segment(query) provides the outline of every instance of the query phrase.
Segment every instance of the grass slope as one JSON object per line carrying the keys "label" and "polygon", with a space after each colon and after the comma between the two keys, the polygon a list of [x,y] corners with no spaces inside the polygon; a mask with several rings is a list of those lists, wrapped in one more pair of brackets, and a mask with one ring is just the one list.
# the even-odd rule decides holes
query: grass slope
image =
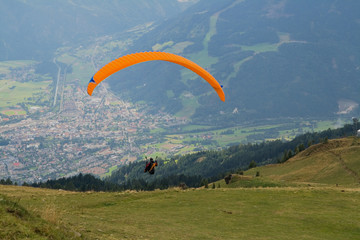
{"label": "grass slope", "polygon": [[328,143],[323,143],[312,146],[284,163],[264,166],[252,169],[246,172],[245,175],[254,175],[259,171],[262,178],[279,181],[294,182],[303,182],[327,184],[331,184],[352,185],[359,186],[360,180],[360,139],[351,137],[341,139],[329,140]]}
{"label": "grass slope", "polygon": [[[33,214],[41,216],[45,219],[50,213],[53,224],[70,227],[71,232],[81,233],[81,237],[87,239],[239,239],[357,239],[360,235],[360,217],[358,213],[358,207],[360,203],[360,189],[347,189],[343,192],[337,189],[297,187],[298,188],[279,188],[191,189],[183,191],[175,189],[149,192],[95,193],[74,193],[62,191],[35,189],[26,187],[0,186],[0,191],[10,198],[18,198],[21,205]],[[3,223],[0,227],[1,233],[5,227]],[[30,235],[29,239],[38,239]],[[21,225],[21,218],[16,224]]]}
{"label": "grass slope", "polygon": [[[70,231],[69,233],[63,226],[55,224],[49,219],[44,219],[35,213],[30,212],[19,204],[18,200],[11,200],[3,195],[0,195],[0,239],[6,240],[7,239],[74,239],[78,239],[80,235],[77,233]],[[46,211],[47,207],[44,208],[44,214]]]}
{"label": "grass slope", "polygon": [[[173,189],[144,192],[117,192],[113,193],[93,192],[80,193],[15,186],[0,186],[0,239],[47,239],[78,238],[91,239],[281,239],[360,239],[360,217],[359,213],[360,197],[360,188],[358,184],[360,140],[353,138],[330,140],[324,144],[314,145],[283,164],[260,167],[247,171],[244,176],[235,175],[228,185],[222,180],[215,183],[215,187],[185,190]],[[252,177],[256,172],[260,172],[261,177]]]}

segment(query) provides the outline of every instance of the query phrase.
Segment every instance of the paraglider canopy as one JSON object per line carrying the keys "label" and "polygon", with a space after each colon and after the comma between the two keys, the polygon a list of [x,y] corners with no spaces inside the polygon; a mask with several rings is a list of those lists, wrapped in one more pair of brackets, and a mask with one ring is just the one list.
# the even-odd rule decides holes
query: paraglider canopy
{"label": "paraglider canopy", "polygon": [[204,69],[195,63],[181,56],[169,53],[161,52],[141,52],[123,56],[117,59],[112,61],[103,67],[98,71],[95,74],[88,84],[87,91],[90,96],[92,95],[93,91],[98,84],[109,76],[116,72],[133,65],[144,62],[149,61],[153,61],[158,60],[172,62],[178,64],[187,68],[191,70],[200,76],[210,84],[217,93],[219,97],[222,101],[225,101],[225,95],[222,89],[222,87],[212,75]]}

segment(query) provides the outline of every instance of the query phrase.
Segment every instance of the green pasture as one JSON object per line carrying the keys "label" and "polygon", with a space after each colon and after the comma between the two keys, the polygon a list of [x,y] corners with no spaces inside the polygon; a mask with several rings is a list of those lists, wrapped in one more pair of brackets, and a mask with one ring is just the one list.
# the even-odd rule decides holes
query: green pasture
{"label": "green pasture", "polygon": [[8,116],[21,115],[26,115],[26,111],[22,110],[5,110],[0,113],[2,113]]}
{"label": "green pasture", "polygon": [[158,44],[160,43],[155,44],[152,48],[153,51],[160,51],[166,47],[170,47],[174,45],[174,42],[173,41],[169,41],[162,44]]}
{"label": "green pasture", "polygon": [[212,37],[212,36],[216,34],[216,25],[218,18],[219,15],[214,15],[210,17],[210,18],[209,30],[205,37],[204,41],[203,42],[205,49],[208,50],[208,44]]}
{"label": "green pasture", "polygon": [[[165,146],[168,145],[183,145],[183,147],[170,154],[178,154],[192,152],[194,149],[199,147],[198,144],[202,144],[200,148],[211,150],[214,146],[214,144],[206,145],[201,142],[206,141],[204,137],[209,140],[214,141],[217,147],[225,147],[236,144],[248,142],[248,138],[255,134],[267,134],[267,131],[274,131],[279,133],[277,137],[261,139],[257,141],[265,141],[263,140],[271,141],[277,139],[292,139],[297,135],[302,133],[305,131],[304,126],[306,126],[306,121],[299,119],[300,129],[296,128],[295,125],[289,125],[288,123],[270,124],[259,126],[241,126],[211,130],[212,126],[194,125],[187,125],[181,128],[180,132],[176,134],[166,134],[166,129],[152,129],[150,133],[153,134],[165,134],[165,139],[163,142],[154,144],[148,144],[147,147],[157,149],[161,152],[161,149],[171,149]],[[326,130],[330,124],[323,124],[321,120],[319,126],[315,128],[319,130]],[[311,128],[309,127],[308,131],[311,132]],[[226,131],[233,131],[227,134]],[[194,144],[189,144],[189,142],[194,142]],[[285,128],[285,130],[280,130],[281,128]],[[325,121],[329,123],[331,121]]]}
{"label": "green pasture", "polygon": [[[358,213],[360,201],[360,189],[348,189],[301,187],[241,188],[226,189],[221,187],[213,189],[197,189],[181,190],[175,189],[147,192],[132,192],[98,193],[92,192],[78,193],[54,190],[36,189],[26,187],[0,186],[1,193],[13,201],[17,201],[19,205],[33,216],[39,216],[49,229],[66,229],[68,234],[72,233],[86,239],[265,239],[315,239],[358,239],[360,235],[360,217]],[[36,235],[28,233],[21,227],[28,223],[30,231],[36,232],[37,221],[27,222],[13,216],[6,206],[0,205],[3,215],[12,219],[11,226],[17,226],[18,239],[27,235],[29,239],[38,239]],[[7,234],[15,231],[4,224],[2,215],[0,229],[3,236],[10,238]]]}
{"label": "green pasture", "polygon": [[[78,83],[82,86],[86,86],[93,75],[94,75],[95,71],[92,65],[91,61],[85,61],[80,57],[76,55],[78,54],[71,54],[67,53],[61,55],[57,57],[57,61],[64,63],[71,67],[71,71],[69,71],[69,69],[66,70],[67,72],[66,78],[67,82],[76,82]],[[66,69],[62,69],[63,72]]]}
{"label": "green pasture", "polygon": [[78,61],[78,58],[74,56],[70,55],[70,53],[65,53],[67,54],[63,54],[57,57],[56,60],[63,63],[70,65]]}
{"label": "green pasture", "polygon": [[[360,160],[356,161],[356,159],[359,159],[360,150],[359,149],[357,146],[351,146],[346,152],[342,153],[342,158],[344,161],[344,163],[348,168],[357,173],[360,175]],[[360,177],[359,178],[360,180]]]}
{"label": "green pasture", "polygon": [[[67,73],[67,81],[74,82],[74,81],[78,82],[82,86],[86,86],[91,78],[95,74],[96,70],[92,64],[91,58],[93,57],[95,63],[98,67],[104,65],[109,61],[114,60],[110,53],[114,48],[123,49],[129,44],[127,40],[124,41],[110,41],[103,45],[91,48],[80,48],[72,50],[66,48],[58,50],[58,57],[55,59],[58,61],[66,64],[72,68],[72,71]],[[98,56],[100,56],[101,62],[99,62]]]}
{"label": "green pasture", "polygon": [[[75,233],[63,226],[60,229],[59,225],[54,224],[51,218],[45,220],[45,219],[38,215],[28,209],[24,208],[19,202],[20,198],[10,199],[4,195],[0,194],[0,239],[4,240],[17,239],[37,239],[41,240],[50,239],[82,239],[79,237],[77,237]],[[48,216],[52,214],[51,212],[47,212]]]}
{"label": "green pasture", "polygon": [[111,176],[112,172],[118,169],[118,168],[117,164],[116,166],[113,166],[109,168],[107,173],[103,174],[101,177]]}
{"label": "green pasture", "polygon": [[[187,125],[182,128],[182,132],[191,131],[193,132],[188,133],[167,134],[164,142],[150,146],[160,149],[163,145],[170,144],[183,144],[185,149],[180,149],[172,154],[186,153],[197,147],[193,144],[189,145],[186,141],[188,142],[192,141],[201,143],[203,140],[202,136],[211,136],[210,140],[215,141],[219,147],[225,147],[236,144],[248,142],[248,138],[255,134],[265,134],[269,131],[273,130],[278,132],[277,137],[269,138],[265,138],[257,141],[270,141],[278,139],[283,139],[290,140],[298,135],[306,132],[321,131],[326,130],[329,128],[334,128],[337,121],[324,121],[320,120],[316,121],[312,121],[312,127],[308,121],[299,119],[288,123],[268,124],[257,126],[241,126],[211,130],[208,129],[212,126],[192,125]],[[154,134],[162,132],[166,134],[166,130],[162,129],[155,129],[150,132]],[[203,145],[202,148],[209,149],[214,146],[209,146]],[[234,131],[230,134],[223,134],[227,131]],[[298,123],[297,125],[292,123]]]}
{"label": "green pasture", "polygon": [[185,68],[180,70],[181,76],[181,80],[185,85],[189,86],[188,81],[197,80],[195,79],[199,78],[199,76],[190,70]]}
{"label": "green pasture", "polygon": [[278,181],[306,183],[329,184],[343,186],[359,186],[360,180],[360,163],[359,159],[360,151],[360,139],[350,137],[348,138],[331,140],[327,143],[321,143],[313,146],[291,158],[286,162],[282,164],[276,164],[258,167],[249,170],[244,173],[247,176],[253,176],[259,171],[261,178],[272,181]]}
{"label": "green pasture", "polygon": [[254,175],[250,175],[244,176],[236,174],[232,174],[232,176],[231,180],[227,185],[224,179],[215,182],[208,185],[211,189],[215,184],[215,188],[265,188],[284,187],[297,186],[294,184],[276,181],[274,181],[267,179],[262,178],[261,176],[257,177],[256,176],[254,171],[250,172],[255,174]]}
{"label": "green pasture", "polygon": [[155,129],[151,129],[150,132],[151,134],[155,134],[162,133],[166,131],[164,128],[153,128]]}
{"label": "green pasture", "polygon": [[187,125],[181,128],[183,129],[181,130],[186,131],[192,131],[196,130],[194,131],[199,130],[199,131],[202,130],[206,130],[212,127],[208,126],[198,125]]}
{"label": "green pasture", "polygon": [[[102,51],[111,51],[115,48],[122,49],[124,50],[130,44],[131,40],[129,39],[121,41],[112,41],[108,42],[102,46],[100,47]],[[84,55],[80,53],[82,52],[79,53],[82,55]],[[118,57],[120,57],[119,55]]]}
{"label": "green pasture", "polygon": [[209,68],[214,64],[218,62],[218,58],[210,56],[208,52],[208,44],[211,38],[216,32],[216,25],[217,17],[211,17],[210,20],[210,26],[209,30],[204,39],[203,42],[204,49],[201,51],[189,55],[189,58],[204,68]]}
{"label": "green pasture", "polygon": [[216,57],[209,56],[208,51],[209,50],[205,49],[201,51],[196,53],[189,54],[189,59],[193,61],[199,65],[203,68],[210,68],[211,66],[212,65],[218,62],[218,58]]}
{"label": "green pasture", "polygon": [[274,51],[278,51],[278,44],[260,43],[262,44],[258,44],[249,46],[245,45],[241,45],[241,49],[244,51],[254,51],[255,53],[270,52]]}
{"label": "green pasture", "polygon": [[37,93],[46,91],[51,83],[51,81],[31,82],[19,82],[7,80],[0,80],[0,108],[5,108],[19,104],[19,103],[28,102],[28,98],[34,97],[32,96]]}
{"label": "green pasture", "polygon": [[16,60],[12,61],[0,61],[0,74],[9,74],[11,71],[11,69],[22,68],[27,66],[30,65],[37,63],[36,61],[32,60]]}
{"label": "green pasture", "polygon": [[175,54],[179,54],[181,55],[186,47],[190,46],[190,45],[194,44],[193,42],[189,41],[183,41],[185,42],[180,42],[175,44],[175,45],[170,46],[163,51]]}
{"label": "green pasture", "polygon": [[190,97],[188,97],[182,96],[181,99],[183,106],[184,106],[183,109],[175,114],[176,117],[180,117],[191,118],[191,116],[195,113],[196,109],[199,105],[196,98],[192,96]]}
{"label": "green pasture", "polygon": [[[316,132],[326,130],[330,128],[334,128],[338,124],[337,120],[335,121],[320,121],[316,123],[316,127],[314,128],[314,132]],[[340,125],[343,126],[343,124]]]}
{"label": "green pasture", "polygon": [[91,64],[92,63],[90,63],[77,62],[72,65],[72,72],[67,74],[67,80],[71,82],[77,81],[81,86],[87,86],[87,85],[89,81],[95,73],[96,72]]}

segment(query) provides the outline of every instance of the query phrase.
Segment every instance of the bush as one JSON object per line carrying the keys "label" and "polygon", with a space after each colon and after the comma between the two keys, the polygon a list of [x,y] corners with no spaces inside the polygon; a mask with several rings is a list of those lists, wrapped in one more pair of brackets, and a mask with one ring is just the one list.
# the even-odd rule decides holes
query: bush
{"label": "bush", "polygon": [[256,162],[254,160],[252,161],[251,161],[249,165],[249,169],[253,168],[257,166]]}

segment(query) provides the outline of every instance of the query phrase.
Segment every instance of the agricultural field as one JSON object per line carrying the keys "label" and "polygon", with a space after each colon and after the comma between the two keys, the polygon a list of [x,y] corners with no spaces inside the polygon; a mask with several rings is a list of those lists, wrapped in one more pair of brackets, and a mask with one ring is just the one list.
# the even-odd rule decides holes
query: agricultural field
{"label": "agricultural field", "polygon": [[21,68],[28,67],[26,66],[32,65],[36,63],[36,61],[28,60],[19,60],[17,61],[1,61],[0,64],[0,75],[3,74],[3,75],[10,74],[12,69]]}
{"label": "agricultural field", "polygon": [[[50,97],[50,84],[52,83],[52,79],[48,76],[35,74],[34,66],[38,63],[34,61],[26,60],[20,61],[6,61],[0,62],[0,107],[1,113],[9,116],[16,115],[25,115],[26,111],[17,105],[24,103],[32,103],[37,101],[40,99],[44,100]],[[10,111],[9,108],[13,108]]]}
{"label": "agricultural field", "polygon": [[23,83],[14,81],[6,80],[0,80],[0,86],[1,84],[0,93],[0,107],[13,106],[17,104],[22,102],[27,101],[36,93],[42,92],[46,91],[51,83],[51,81],[33,82],[25,82]]}
{"label": "agricultural field", "polygon": [[[212,130],[211,126],[191,125],[187,125],[181,128],[181,132],[185,133],[172,134],[166,133],[166,130],[156,129],[158,130],[150,132],[155,135],[159,135],[160,134],[165,136],[165,140],[161,144],[157,144],[158,149],[165,145],[184,145],[196,148],[199,143],[207,149],[211,149],[215,146],[221,148],[241,143],[254,142],[270,141],[278,139],[290,140],[301,134],[308,132],[319,132],[331,128],[335,128],[338,122],[338,120],[331,121],[327,120],[310,121],[299,119],[285,123],[260,125],[254,126],[246,126],[246,125],[234,127]],[[188,149],[183,149],[182,153],[186,153]]]}

